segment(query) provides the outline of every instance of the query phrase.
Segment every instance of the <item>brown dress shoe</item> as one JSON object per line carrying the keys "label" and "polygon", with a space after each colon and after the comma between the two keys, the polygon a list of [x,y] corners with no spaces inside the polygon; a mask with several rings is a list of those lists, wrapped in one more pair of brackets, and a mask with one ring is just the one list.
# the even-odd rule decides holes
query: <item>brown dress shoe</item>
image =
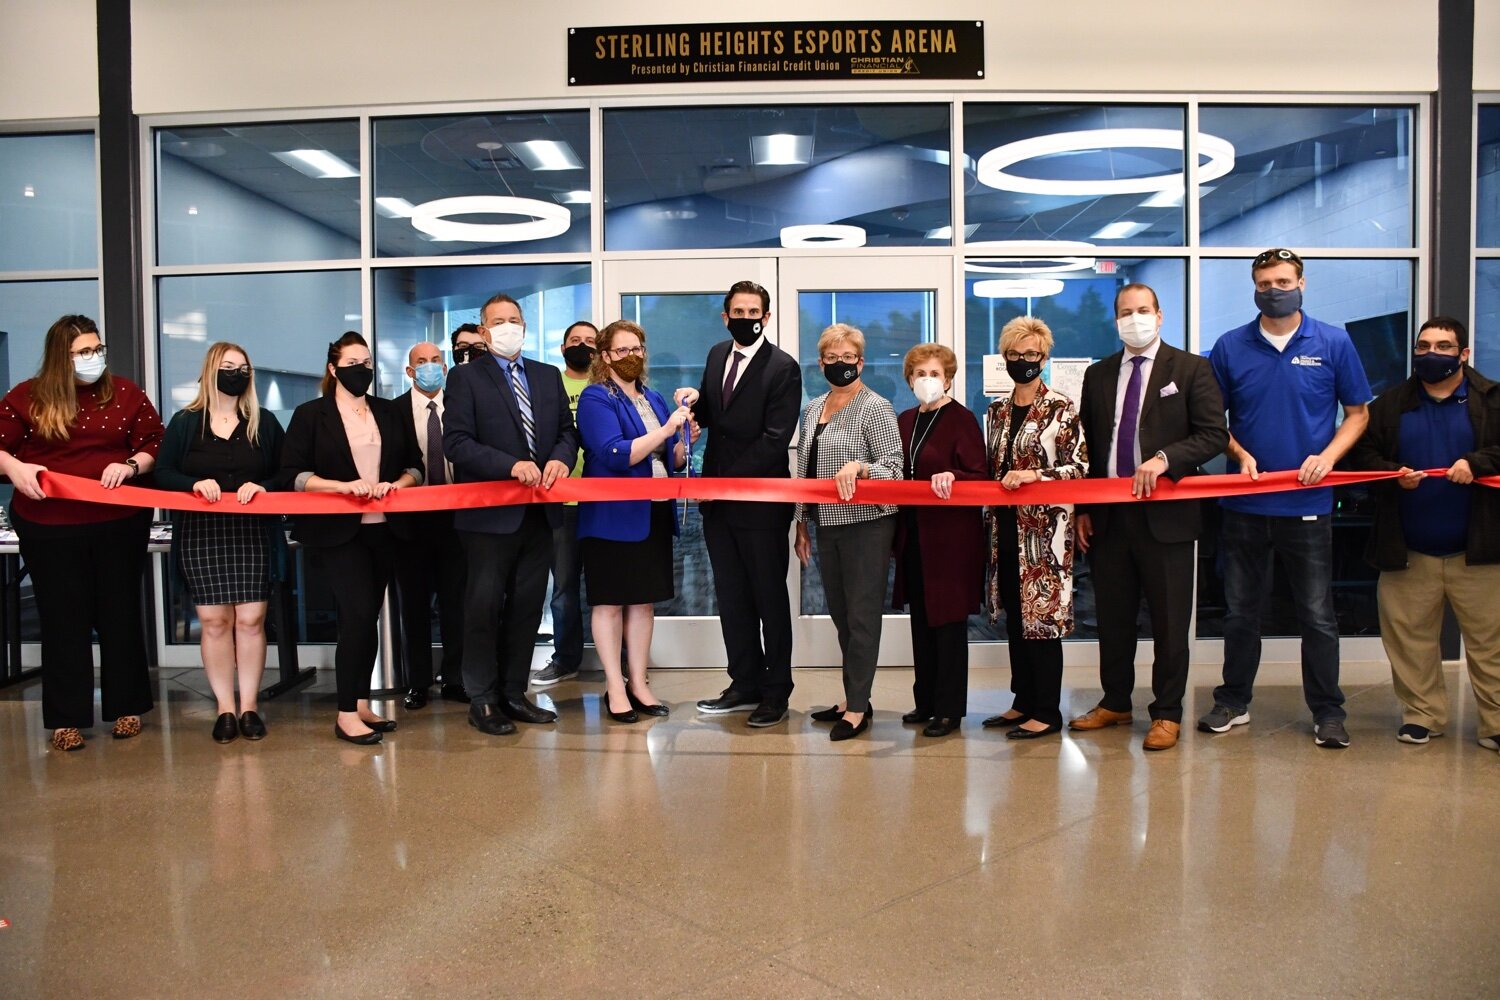
{"label": "brown dress shoe", "polygon": [[1072,720],[1069,724],[1069,728],[1076,731],[1086,731],[1097,730],[1118,725],[1130,725],[1132,721],[1132,715],[1128,712],[1121,713],[1109,710],[1101,706],[1096,706],[1083,716]]}
{"label": "brown dress shoe", "polygon": [[1150,751],[1166,750],[1175,746],[1178,741],[1181,725],[1161,718],[1152,721],[1152,725],[1143,743],[1144,749]]}

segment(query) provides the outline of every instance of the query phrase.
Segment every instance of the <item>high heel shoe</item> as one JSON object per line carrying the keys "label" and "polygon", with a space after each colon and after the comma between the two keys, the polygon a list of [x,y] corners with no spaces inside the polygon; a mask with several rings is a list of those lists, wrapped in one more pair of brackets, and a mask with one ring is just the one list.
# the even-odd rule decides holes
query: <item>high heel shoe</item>
{"label": "high heel shoe", "polygon": [[670,713],[670,708],[663,703],[647,704],[637,698],[627,684],[626,693],[633,710],[644,715],[655,717],[667,717]]}
{"label": "high heel shoe", "polygon": [[811,712],[809,716],[813,721],[820,722],[836,722],[842,719],[845,709],[835,706],[829,708]]}
{"label": "high heel shoe", "polygon": [[854,738],[865,732],[870,726],[873,714],[873,706],[867,706],[858,725],[852,725],[845,719],[841,717],[830,732],[830,741],[842,741]]}
{"label": "high heel shoe", "polygon": [[236,717],[231,711],[218,715],[212,731],[213,740],[220,744],[227,744],[234,741],[240,734]]}
{"label": "high heel shoe", "polygon": [[359,745],[367,746],[377,744],[382,741],[381,731],[373,730],[367,734],[353,735],[345,733],[336,721],[335,728],[335,735],[340,740]]}

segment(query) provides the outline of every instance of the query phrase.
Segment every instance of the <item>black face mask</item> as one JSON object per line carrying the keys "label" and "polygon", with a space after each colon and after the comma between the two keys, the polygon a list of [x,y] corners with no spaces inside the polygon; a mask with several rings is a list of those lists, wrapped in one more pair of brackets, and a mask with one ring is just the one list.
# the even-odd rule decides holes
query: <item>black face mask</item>
{"label": "black face mask", "polygon": [[585,344],[577,344],[563,349],[562,354],[568,368],[574,371],[588,371],[595,353],[595,349]]}
{"label": "black face mask", "polygon": [[455,365],[463,365],[477,358],[483,357],[486,352],[481,344],[455,347],[452,352]]}
{"label": "black face mask", "polygon": [[1023,359],[1014,361],[1007,359],[1006,364],[1007,373],[1017,385],[1027,384],[1039,377],[1045,361],[1030,362]]}
{"label": "black face mask", "polygon": [[743,347],[751,345],[761,336],[764,326],[763,320],[758,318],[735,317],[727,319],[727,327],[731,335],[737,344]]}
{"label": "black face mask", "polygon": [[235,370],[218,370],[216,376],[216,387],[220,393],[233,397],[239,397],[246,391],[250,384],[251,376]]}
{"label": "black face mask", "polygon": [[1439,384],[1460,370],[1463,363],[1459,355],[1448,355],[1431,352],[1424,354],[1413,354],[1412,371],[1422,382],[1429,384]]}
{"label": "black face mask", "polygon": [[822,370],[828,382],[835,387],[844,387],[850,385],[859,376],[858,362],[840,362],[831,365],[825,364]]}
{"label": "black face mask", "polygon": [[356,397],[364,396],[372,384],[374,374],[373,370],[362,365],[351,365],[335,367],[335,376],[338,382],[351,394]]}

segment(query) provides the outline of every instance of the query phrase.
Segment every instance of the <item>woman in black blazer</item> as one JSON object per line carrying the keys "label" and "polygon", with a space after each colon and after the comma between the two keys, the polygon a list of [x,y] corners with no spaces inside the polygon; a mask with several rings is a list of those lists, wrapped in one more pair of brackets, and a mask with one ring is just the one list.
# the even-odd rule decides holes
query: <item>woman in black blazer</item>
{"label": "woman in black blazer", "polygon": [[[379,499],[395,489],[422,484],[420,450],[409,424],[383,399],[366,395],[374,376],[371,354],[361,334],[348,332],[329,346],[321,397],[298,406],[291,417],[282,454],[282,477],[300,491],[333,493]],[[308,548],[310,560],[324,573],[335,598],[339,630],[335,659],[338,697],[337,738],[364,746],[380,742],[382,733],[395,730],[396,723],[377,716],[369,706],[370,678],[378,645],[377,619],[393,569],[393,539],[410,539],[410,526],[400,515],[364,514],[303,516],[296,519],[291,537]]]}

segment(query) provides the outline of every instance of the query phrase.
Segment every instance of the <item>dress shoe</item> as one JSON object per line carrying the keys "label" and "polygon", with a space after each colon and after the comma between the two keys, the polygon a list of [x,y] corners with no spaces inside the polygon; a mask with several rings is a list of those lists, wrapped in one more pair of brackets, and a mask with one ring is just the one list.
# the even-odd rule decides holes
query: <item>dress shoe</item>
{"label": "dress shoe", "polygon": [[727,687],[717,698],[701,700],[695,704],[699,712],[706,715],[718,715],[752,711],[762,702],[758,696],[750,696]]}
{"label": "dress shoe", "polygon": [[407,692],[403,701],[404,707],[409,710],[419,710],[427,706],[429,700],[427,687],[412,687]]}
{"label": "dress shoe", "polygon": [[372,731],[368,733],[359,735],[351,735],[344,732],[336,721],[335,728],[335,735],[340,740],[359,745],[373,745],[382,742],[382,734],[378,731]]}
{"label": "dress shoe", "polygon": [[933,713],[919,710],[914,710],[904,714],[901,718],[901,722],[906,725],[916,724],[929,722],[934,718]]}
{"label": "dress shoe", "polygon": [[440,697],[444,700],[466,704],[470,703],[470,697],[461,683],[443,683],[440,689]]}
{"label": "dress shoe", "polygon": [[398,723],[394,720],[381,719],[371,720],[362,719],[362,721],[374,731],[382,733],[394,732],[398,727]]}
{"label": "dress shoe", "polygon": [[833,706],[828,708],[814,711],[810,713],[809,717],[814,721],[819,722],[836,722],[842,719],[846,709],[837,706]]}
{"label": "dress shoe", "polygon": [[257,741],[265,737],[267,732],[267,728],[264,722],[256,711],[251,710],[242,713],[239,719],[239,729],[242,736],[248,740]]}
{"label": "dress shoe", "polygon": [[841,718],[834,725],[830,733],[830,741],[842,741],[854,738],[865,732],[869,728],[873,714],[873,707],[867,707],[858,725],[852,725],[845,719]]}
{"label": "dress shoe", "polygon": [[1012,716],[1000,714],[983,719],[982,728],[1002,728],[1020,725],[1030,720],[1030,716],[1023,714]]}
{"label": "dress shoe", "polygon": [[1143,749],[1150,751],[1156,751],[1169,749],[1177,745],[1181,724],[1162,719],[1154,719],[1151,727],[1143,742]]}
{"label": "dress shoe", "polygon": [[653,704],[647,704],[637,698],[627,684],[626,693],[632,709],[641,714],[653,717],[667,717],[670,713],[670,709],[667,705],[659,703]]}
{"label": "dress shoe", "polygon": [[1119,725],[1131,725],[1132,717],[1130,712],[1119,712],[1107,709],[1101,705],[1097,705],[1085,714],[1072,720],[1069,724],[1069,728],[1076,731],[1092,731]]}
{"label": "dress shoe", "polygon": [[523,697],[508,699],[501,704],[500,709],[510,720],[531,724],[546,724],[556,722],[558,716],[555,712],[541,708]]}
{"label": "dress shoe", "polygon": [[786,720],[788,716],[788,705],[785,700],[765,700],[752,712],[747,720],[747,726],[754,728],[767,728],[775,726]]}
{"label": "dress shoe", "polygon": [[1018,726],[1008,731],[1005,737],[1015,740],[1027,740],[1036,739],[1059,733],[1063,730],[1061,724],[1055,724],[1036,731],[1027,730]]}
{"label": "dress shoe", "polygon": [[961,728],[961,718],[937,718],[929,722],[922,731],[922,735],[926,737],[937,738],[946,736]]}
{"label": "dress shoe", "polygon": [[234,741],[239,735],[239,729],[236,717],[233,713],[221,713],[217,718],[212,731],[213,738],[217,743],[226,744]]}
{"label": "dress shoe", "polygon": [[496,736],[509,735],[516,733],[516,726],[501,713],[495,705],[486,703],[471,703],[468,714],[469,724],[483,733]]}

